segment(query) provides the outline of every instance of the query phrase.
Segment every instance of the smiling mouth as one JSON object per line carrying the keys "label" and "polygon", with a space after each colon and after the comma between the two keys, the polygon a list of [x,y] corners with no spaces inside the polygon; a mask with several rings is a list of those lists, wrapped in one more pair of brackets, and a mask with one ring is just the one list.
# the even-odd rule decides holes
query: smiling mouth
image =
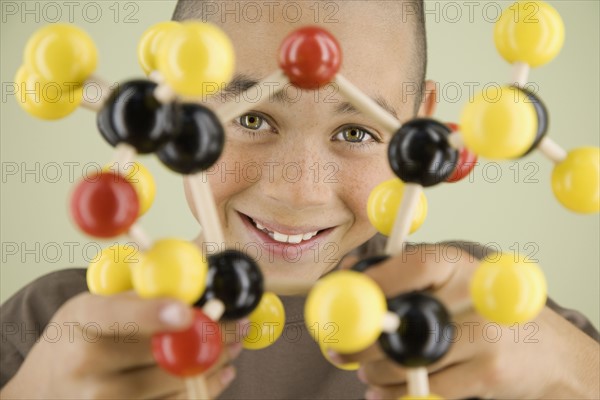
{"label": "smiling mouth", "polygon": [[252,225],[256,230],[265,234],[274,241],[284,244],[299,244],[310,241],[314,238],[317,237],[325,232],[331,231],[334,227],[320,229],[310,228],[314,230],[296,228],[287,230],[283,232],[275,230],[272,226],[266,227],[267,223],[259,221],[245,214],[238,212],[240,216]]}

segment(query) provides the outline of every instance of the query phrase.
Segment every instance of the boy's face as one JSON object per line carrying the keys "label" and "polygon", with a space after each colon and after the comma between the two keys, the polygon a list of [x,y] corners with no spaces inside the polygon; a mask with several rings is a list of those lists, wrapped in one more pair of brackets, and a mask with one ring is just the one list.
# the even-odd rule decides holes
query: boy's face
{"label": "boy's face", "polygon": [[[371,190],[379,183],[393,176],[387,161],[387,145],[391,137],[380,125],[361,114],[342,106],[346,100],[336,93],[332,85],[315,92],[305,91],[300,92],[293,87],[286,89],[288,101],[267,100],[226,126],[227,139],[223,155],[217,163],[217,169],[209,176],[228,247],[238,247],[257,259],[264,272],[271,277],[293,277],[315,280],[335,266],[343,256],[372,237],[376,232],[369,222],[366,211],[367,199]],[[337,9],[320,9],[317,17],[314,2],[294,2],[302,11],[302,19],[292,24],[279,7],[269,16],[264,8],[261,21],[252,23],[228,14],[222,23],[220,13],[211,21],[221,26],[233,42],[236,54],[236,73],[260,79],[276,71],[279,45],[290,32],[304,25],[315,25],[315,20],[336,37],[341,46],[343,57],[341,73],[370,96],[384,100],[402,121],[412,117],[415,109],[415,95],[405,95],[407,85],[413,90],[416,73],[413,25],[402,21],[402,14],[379,2],[336,2]],[[287,236],[301,235],[303,239],[299,244],[283,243],[301,239]],[[247,98],[256,98],[258,92],[251,88]],[[323,22],[327,16],[338,22]],[[257,223],[273,233],[266,233]]]}

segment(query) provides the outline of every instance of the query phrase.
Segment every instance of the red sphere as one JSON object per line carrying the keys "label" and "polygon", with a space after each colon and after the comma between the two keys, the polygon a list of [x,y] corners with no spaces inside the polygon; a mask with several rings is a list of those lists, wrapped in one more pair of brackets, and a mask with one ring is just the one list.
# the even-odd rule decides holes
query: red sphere
{"label": "red sphere", "polygon": [[77,225],[86,233],[92,236],[103,238],[114,237],[126,232],[135,221],[139,212],[139,201],[135,190],[132,185],[121,176],[111,172],[104,172],[88,177],[77,185],[71,199],[71,213]]}
{"label": "red sphere", "polygon": [[283,42],[279,51],[279,65],[292,84],[302,89],[316,89],[332,81],[341,66],[341,49],[336,39],[328,32],[322,28],[310,26],[299,29],[291,33]]}
{"label": "red sphere", "polygon": [[156,333],[152,338],[152,350],[157,363],[164,369],[172,374],[179,376],[196,376],[208,370],[218,359],[222,349],[221,334],[218,324],[205,315],[200,309],[194,309],[194,320],[191,326],[183,331]]}
{"label": "red sphere", "polygon": [[[465,146],[459,151],[459,155],[455,170],[453,172],[445,181],[452,183],[457,182],[461,180],[469,174],[473,169],[478,159],[476,154],[472,153]],[[459,131],[458,125],[454,123],[445,123],[450,129],[453,133]]]}

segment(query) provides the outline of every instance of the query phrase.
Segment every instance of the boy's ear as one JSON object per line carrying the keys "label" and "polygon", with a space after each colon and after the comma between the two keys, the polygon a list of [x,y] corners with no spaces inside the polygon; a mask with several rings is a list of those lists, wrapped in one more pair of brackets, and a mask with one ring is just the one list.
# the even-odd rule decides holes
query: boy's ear
{"label": "boy's ear", "polygon": [[437,87],[436,82],[431,80],[426,80],[424,87],[424,92],[422,97],[422,101],[419,108],[418,115],[420,117],[432,117],[435,112],[437,105]]}

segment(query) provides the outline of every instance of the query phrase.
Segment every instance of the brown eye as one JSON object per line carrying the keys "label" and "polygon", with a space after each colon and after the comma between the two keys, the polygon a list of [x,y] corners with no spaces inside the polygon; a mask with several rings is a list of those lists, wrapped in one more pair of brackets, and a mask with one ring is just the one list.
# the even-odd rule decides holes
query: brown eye
{"label": "brown eye", "polygon": [[364,130],[354,127],[351,128],[343,129],[342,133],[343,139],[349,142],[352,142],[359,143],[363,141],[367,133]]}
{"label": "brown eye", "polygon": [[254,130],[258,130],[262,125],[264,121],[263,118],[257,115],[253,114],[246,114],[240,117],[240,125],[248,129]]}

